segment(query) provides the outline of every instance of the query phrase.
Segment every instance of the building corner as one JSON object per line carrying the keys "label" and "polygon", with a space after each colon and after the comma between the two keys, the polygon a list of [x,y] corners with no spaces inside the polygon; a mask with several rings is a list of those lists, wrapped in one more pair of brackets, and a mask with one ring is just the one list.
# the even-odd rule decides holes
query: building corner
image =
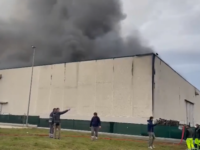
{"label": "building corner", "polygon": [[155,110],[154,105],[155,101],[154,101],[155,87],[155,60],[156,56],[154,53],[152,56],[152,114],[154,117],[154,108]]}

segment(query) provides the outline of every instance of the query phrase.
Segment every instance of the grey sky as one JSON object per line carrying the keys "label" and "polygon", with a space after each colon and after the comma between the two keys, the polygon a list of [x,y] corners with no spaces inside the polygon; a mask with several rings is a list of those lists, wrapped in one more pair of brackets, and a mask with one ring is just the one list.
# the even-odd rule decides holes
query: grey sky
{"label": "grey sky", "polygon": [[[136,30],[138,30],[144,40],[158,52],[161,58],[162,58],[182,75],[193,84],[200,89],[200,27],[200,1],[198,0],[122,0],[124,12],[127,14],[127,18],[122,24],[122,34],[126,35],[130,34]],[[6,19],[8,20],[10,15],[12,15],[12,8],[15,7],[14,2],[15,0],[0,0],[0,18]]]}
{"label": "grey sky", "polygon": [[143,38],[144,38],[148,41],[149,45],[153,46],[155,50],[159,53],[160,57],[162,58],[176,70],[188,80],[193,84],[200,89],[200,25],[200,0],[139,0],[141,1],[133,0],[123,0],[124,4],[124,10],[127,14],[128,17],[123,24],[124,33],[130,33],[129,31],[135,28],[139,30]]}

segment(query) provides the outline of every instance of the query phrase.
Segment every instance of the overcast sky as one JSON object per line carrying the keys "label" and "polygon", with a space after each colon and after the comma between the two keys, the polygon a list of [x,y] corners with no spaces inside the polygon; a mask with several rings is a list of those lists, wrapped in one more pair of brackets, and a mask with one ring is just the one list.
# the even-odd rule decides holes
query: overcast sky
{"label": "overcast sky", "polygon": [[[200,0],[122,0],[124,12],[127,14],[127,18],[122,24],[122,34],[128,34],[137,29],[140,33],[143,39],[145,39],[148,43],[151,46],[158,52],[161,58],[162,58],[189,81],[193,84],[200,89],[200,16]],[[0,18],[8,19],[10,14],[12,13],[12,9],[16,0],[0,0]]]}

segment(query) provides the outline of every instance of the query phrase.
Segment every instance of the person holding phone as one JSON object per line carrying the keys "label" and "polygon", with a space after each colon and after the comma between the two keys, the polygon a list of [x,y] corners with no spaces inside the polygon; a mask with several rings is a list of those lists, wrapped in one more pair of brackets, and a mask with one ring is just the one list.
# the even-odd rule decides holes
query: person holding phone
{"label": "person holding phone", "polygon": [[148,121],[147,119],[147,124],[148,122],[147,127],[147,128],[149,136],[149,149],[151,149],[155,148],[154,145],[155,135],[154,130],[154,126],[158,125],[157,124],[153,124],[153,119],[152,115],[149,119]]}
{"label": "person holding phone", "polygon": [[53,138],[54,129],[53,128],[53,123],[54,125],[53,120],[53,116],[56,110],[56,109],[55,107],[51,113],[50,112],[49,121],[49,126],[50,128],[49,133],[49,137],[52,138]]}

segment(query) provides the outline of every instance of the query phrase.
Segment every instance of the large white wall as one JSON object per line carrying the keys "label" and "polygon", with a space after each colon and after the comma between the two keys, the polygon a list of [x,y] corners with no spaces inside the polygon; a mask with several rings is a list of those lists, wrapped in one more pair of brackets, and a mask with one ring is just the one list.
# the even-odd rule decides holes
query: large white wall
{"label": "large white wall", "polygon": [[[59,107],[62,109],[73,108],[70,112],[61,118],[78,119],[82,119],[86,120],[91,119],[92,114],[96,111],[100,115],[102,120],[107,121],[138,123],[146,123],[146,119],[152,114],[152,56],[151,56],[137,57],[133,57],[81,62],[35,67],[34,72],[31,101],[30,115],[39,115],[42,117],[48,117],[48,116],[53,107]],[[3,107],[2,112],[18,115],[26,114],[27,110],[28,97],[30,85],[31,68],[22,68],[20,69],[1,70],[0,72],[3,76],[2,80],[0,80],[0,101],[7,101],[8,105]]]}
{"label": "large white wall", "polygon": [[[193,103],[194,103],[194,122],[196,123],[200,123],[200,118],[198,114],[200,113],[200,96],[195,96],[195,90],[198,91],[192,85],[179,75],[173,70],[164,62],[157,57],[156,56],[155,63],[155,83],[154,110],[154,116],[157,118],[162,118],[166,119],[177,120],[181,122],[182,123],[186,123],[186,107],[185,100],[189,101]],[[199,90],[198,93],[200,93]]]}

